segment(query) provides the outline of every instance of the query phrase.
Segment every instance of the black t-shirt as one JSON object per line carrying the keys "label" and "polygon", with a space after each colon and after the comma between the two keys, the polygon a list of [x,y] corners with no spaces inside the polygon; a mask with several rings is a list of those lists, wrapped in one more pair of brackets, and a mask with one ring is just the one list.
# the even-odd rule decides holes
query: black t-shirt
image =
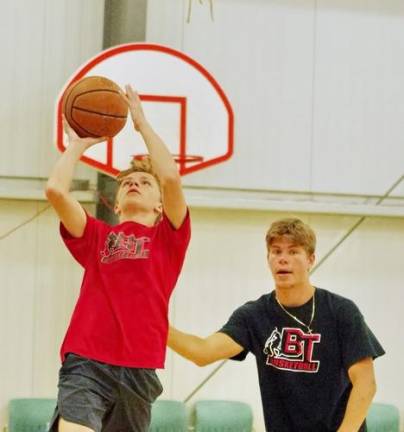
{"label": "black t-shirt", "polygon": [[[232,359],[244,360],[248,352],[252,352],[256,357],[266,428],[267,432],[336,432],[344,416],[349,395],[352,387],[347,372],[350,366],[367,357],[375,358],[384,354],[384,350],[366,324],[362,315],[357,307],[352,301],[323,289],[317,288],[315,292],[315,313],[310,334],[305,326],[301,325],[281,309],[275,298],[275,292],[261,296],[258,300],[249,302],[237,309],[226,324],[220,331],[226,334],[243,347],[244,351]],[[307,303],[299,307],[286,309],[306,325],[310,322],[313,302],[311,298]],[[364,423],[359,431],[367,431]]]}

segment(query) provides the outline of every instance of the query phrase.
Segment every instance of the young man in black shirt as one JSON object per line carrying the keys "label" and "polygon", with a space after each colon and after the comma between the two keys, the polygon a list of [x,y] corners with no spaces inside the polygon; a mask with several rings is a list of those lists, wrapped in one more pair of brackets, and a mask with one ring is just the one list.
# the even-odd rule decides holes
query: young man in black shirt
{"label": "young man in black shirt", "polygon": [[238,308],[219,331],[206,338],[202,338],[182,332],[172,327],[169,332],[168,345],[175,351],[201,367],[221,359],[244,360],[249,351],[255,355],[257,366],[266,427],[267,432],[366,432],[366,415],[376,390],[373,359],[384,354],[384,350],[366,324],[358,308],[352,301],[323,289],[314,287],[310,282],[309,273],[314,263],[316,238],[313,230],[299,219],[283,219],[273,223],[269,229],[266,238],[268,263],[275,282],[275,290]]}

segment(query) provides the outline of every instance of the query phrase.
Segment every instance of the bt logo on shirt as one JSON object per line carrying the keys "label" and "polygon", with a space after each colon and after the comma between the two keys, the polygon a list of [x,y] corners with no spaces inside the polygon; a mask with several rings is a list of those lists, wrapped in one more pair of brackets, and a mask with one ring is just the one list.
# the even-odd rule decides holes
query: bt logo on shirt
{"label": "bt logo on shirt", "polygon": [[263,351],[267,355],[266,364],[275,368],[285,370],[296,372],[315,373],[319,371],[320,361],[313,360],[313,355],[314,345],[320,342],[321,338],[321,334],[313,334],[305,333],[299,328],[283,328],[281,333],[276,326],[270,336],[266,341]]}

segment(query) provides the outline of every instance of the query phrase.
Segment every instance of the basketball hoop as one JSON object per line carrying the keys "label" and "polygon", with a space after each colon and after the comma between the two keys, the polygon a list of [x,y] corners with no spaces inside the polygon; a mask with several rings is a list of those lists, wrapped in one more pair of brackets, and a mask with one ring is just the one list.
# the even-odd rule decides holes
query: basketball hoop
{"label": "basketball hoop", "polygon": [[[172,154],[180,175],[184,176],[222,163],[230,159],[233,153],[234,137],[234,114],[229,100],[217,81],[203,66],[184,53],[165,46],[146,43],[129,43],[102,52],[93,59],[89,60],[74,76],[68,84],[92,76],[95,71],[98,76],[104,76],[118,83],[130,83],[136,74],[136,87],[151,90],[140,95],[147,112],[153,120],[153,129],[164,131],[168,152]],[[80,159],[89,166],[114,177],[128,168],[128,162],[144,158],[137,154],[149,152],[145,147],[133,147],[129,144],[133,138],[133,129],[129,125],[123,128],[120,133],[103,144],[87,149]],[[66,150],[68,144],[63,129],[62,115],[63,95],[59,95],[57,109],[57,147],[62,152]],[[170,72],[161,80],[154,80],[151,87],[149,80],[150,70],[166,70]],[[202,9],[201,4],[207,5],[209,0],[192,0]]]}
{"label": "basketball hoop", "polygon": [[[195,155],[188,155],[172,154],[173,158],[177,163],[181,165],[185,165],[191,163],[201,162],[205,159],[201,156]],[[137,155],[133,155],[133,159],[138,160],[143,160],[148,158],[150,156],[147,154],[141,154]]]}

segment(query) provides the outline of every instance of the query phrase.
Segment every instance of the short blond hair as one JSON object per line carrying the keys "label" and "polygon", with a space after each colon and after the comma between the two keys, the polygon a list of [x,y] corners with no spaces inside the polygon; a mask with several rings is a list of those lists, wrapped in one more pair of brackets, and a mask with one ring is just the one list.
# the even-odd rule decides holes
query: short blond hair
{"label": "short blond hair", "polygon": [[121,185],[122,180],[126,177],[132,173],[137,172],[144,172],[152,175],[156,180],[160,189],[160,183],[158,178],[156,174],[153,169],[151,161],[149,156],[146,156],[141,159],[134,158],[131,162],[131,166],[127,169],[119,172],[116,177],[116,181]]}
{"label": "short blond hair", "polygon": [[297,218],[285,218],[273,222],[267,232],[266,239],[267,250],[269,251],[274,240],[280,237],[285,236],[289,237],[294,242],[298,245],[303,247],[310,256],[315,252],[316,244],[316,236],[312,228],[299,219]]}

